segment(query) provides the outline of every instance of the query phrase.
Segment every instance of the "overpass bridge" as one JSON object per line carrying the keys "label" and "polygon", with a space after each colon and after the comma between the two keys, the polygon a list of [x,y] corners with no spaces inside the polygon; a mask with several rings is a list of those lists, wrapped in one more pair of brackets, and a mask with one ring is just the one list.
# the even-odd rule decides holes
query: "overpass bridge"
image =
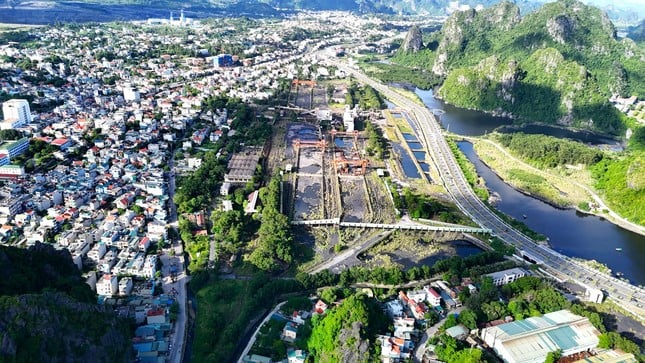
{"label": "overpass bridge", "polygon": [[491,233],[490,229],[466,226],[436,226],[412,223],[401,223],[393,224],[375,223],[353,222],[342,222],[339,217],[332,219],[306,220],[292,221],[291,225],[302,225],[315,226],[332,225],[341,227],[358,228],[378,229],[397,230],[426,231],[449,232],[472,233]]}

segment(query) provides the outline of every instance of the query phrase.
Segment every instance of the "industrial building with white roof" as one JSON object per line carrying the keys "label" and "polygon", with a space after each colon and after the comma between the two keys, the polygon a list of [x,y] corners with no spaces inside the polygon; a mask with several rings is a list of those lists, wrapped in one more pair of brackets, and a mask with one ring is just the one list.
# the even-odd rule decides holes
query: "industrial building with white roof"
{"label": "industrial building with white roof", "polygon": [[548,353],[560,349],[563,357],[595,348],[598,344],[600,332],[591,324],[587,318],[576,315],[566,309],[546,314],[541,317],[535,317],[486,328],[481,331],[481,337],[487,345],[494,349],[498,356],[508,363],[543,363]]}

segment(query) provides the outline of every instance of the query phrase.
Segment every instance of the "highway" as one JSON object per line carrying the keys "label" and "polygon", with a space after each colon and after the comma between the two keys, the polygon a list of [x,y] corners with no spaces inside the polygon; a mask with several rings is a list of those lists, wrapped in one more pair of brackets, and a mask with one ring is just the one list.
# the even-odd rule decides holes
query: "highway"
{"label": "highway", "polygon": [[378,91],[385,97],[408,112],[419,131],[417,136],[424,144],[440,174],[442,183],[453,198],[457,206],[483,228],[490,229],[493,235],[531,256],[542,264],[544,268],[555,275],[582,285],[603,290],[606,296],[616,302],[622,307],[643,319],[645,315],[645,291],[641,288],[588,267],[547,247],[540,245],[506,223],[484,204],[474,193],[465,178],[443,135],[441,126],[429,109],[401,95],[390,88],[372,79],[332,57],[328,57],[327,61],[346,73],[350,74],[362,83],[369,85]]}

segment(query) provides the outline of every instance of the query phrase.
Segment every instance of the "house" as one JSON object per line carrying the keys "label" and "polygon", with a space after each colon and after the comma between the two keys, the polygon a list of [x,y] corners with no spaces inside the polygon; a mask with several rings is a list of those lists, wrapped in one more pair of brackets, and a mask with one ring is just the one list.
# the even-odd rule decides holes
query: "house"
{"label": "house", "polygon": [[268,357],[265,357],[260,355],[252,354],[254,355],[249,355],[245,356],[242,360],[243,363],[273,363],[272,359]]}
{"label": "house", "polygon": [[318,300],[315,305],[314,308],[314,313],[319,314],[324,314],[328,307],[328,306],[324,301],[320,300]]}
{"label": "house", "polygon": [[308,355],[306,351],[300,350],[301,349],[295,350],[292,349],[287,351],[287,355],[288,363],[304,363]]}
{"label": "house", "polygon": [[132,290],[133,286],[132,278],[130,277],[123,277],[119,282],[118,289],[119,295],[124,296],[128,296]]}
{"label": "house", "polygon": [[96,284],[97,294],[102,296],[106,296],[110,297],[115,295],[119,292],[118,288],[117,275],[105,274],[99,280]]}
{"label": "house", "polygon": [[441,301],[441,297],[439,293],[429,286],[424,286],[424,290],[426,293],[426,299],[429,304],[434,307],[436,306],[440,306]]}
{"label": "house", "polygon": [[406,317],[398,317],[393,320],[394,326],[394,336],[398,338],[406,339],[410,339],[411,335],[414,330],[414,326],[415,320],[414,318]]}
{"label": "house", "polygon": [[147,324],[164,324],[167,322],[166,319],[165,309],[161,308],[155,308],[157,309],[152,309],[147,312],[146,315],[146,320]]}
{"label": "house", "polygon": [[414,348],[414,344],[410,340],[406,340],[401,338],[386,336],[378,336],[377,339],[381,344],[381,357],[386,361],[397,361],[402,360],[409,359]]}
{"label": "house", "polygon": [[418,303],[426,300],[426,292],[423,290],[415,290],[407,292],[407,295],[408,299],[412,300]]}
{"label": "house", "polygon": [[304,324],[306,320],[307,319],[311,317],[311,314],[307,311],[294,311],[292,315],[292,321],[297,324],[300,325]]}
{"label": "house", "polygon": [[284,327],[281,335],[281,339],[287,342],[291,343],[295,341],[297,337],[297,327],[295,323],[291,322],[287,322]]}
{"label": "house", "polygon": [[401,300],[396,299],[386,303],[386,307],[390,315],[394,317],[398,317],[402,316],[403,312],[403,307],[400,301]]}
{"label": "house", "polygon": [[466,338],[467,337],[469,333],[468,329],[464,326],[460,324],[447,329],[446,330],[446,334],[456,339],[462,340]]}
{"label": "house", "polygon": [[247,203],[243,211],[247,214],[252,214],[256,212],[257,212],[256,206],[258,201],[259,191],[256,190],[249,194],[247,198]]}

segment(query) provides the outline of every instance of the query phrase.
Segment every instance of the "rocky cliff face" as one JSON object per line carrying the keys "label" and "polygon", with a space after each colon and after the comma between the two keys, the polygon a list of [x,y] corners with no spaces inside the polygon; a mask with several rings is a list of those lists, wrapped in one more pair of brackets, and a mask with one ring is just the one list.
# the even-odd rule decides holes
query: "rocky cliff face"
{"label": "rocky cliff face", "polygon": [[408,32],[401,46],[401,49],[406,52],[417,52],[423,48],[423,44],[422,33],[420,29],[416,26],[412,26]]}
{"label": "rocky cliff face", "polygon": [[28,361],[53,362],[130,362],[130,353],[129,324],[116,318],[113,312],[96,304],[81,303],[62,293],[47,292],[42,294],[30,294],[13,297],[4,296],[0,298],[0,361],[6,358],[19,362]]}
{"label": "rocky cliff face", "polygon": [[47,244],[38,244],[28,249],[22,249],[0,246],[0,264],[3,270],[3,279],[0,279],[0,362],[24,362],[28,361],[47,362],[130,362],[130,341],[131,331],[128,322],[117,317],[110,309],[97,305],[95,294],[85,283],[67,251],[59,251]]}
{"label": "rocky cliff face", "polygon": [[437,50],[437,55],[432,69],[435,74],[445,76],[449,71],[452,65],[462,63],[463,56],[470,46],[474,50],[485,50],[486,44],[482,43],[470,42],[471,39],[480,37],[484,34],[491,33],[500,33],[508,31],[521,21],[519,7],[509,2],[504,1],[489,8],[479,11],[472,10],[455,12],[446,20],[441,30],[441,38],[439,46]]}
{"label": "rocky cliff face", "polygon": [[512,115],[524,120],[555,123],[619,135],[626,129],[621,117],[607,100],[611,94],[643,96],[645,88],[645,70],[642,66],[645,52],[630,40],[617,41],[615,28],[603,12],[575,0],[560,0],[547,4],[520,20],[518,7],[506,2],[478,12],[470,11],[455,13],[446,21],[439,35],[439,43],[432,68],[434,73],[446,77],[438,94],[448,102],[458,106]]}

